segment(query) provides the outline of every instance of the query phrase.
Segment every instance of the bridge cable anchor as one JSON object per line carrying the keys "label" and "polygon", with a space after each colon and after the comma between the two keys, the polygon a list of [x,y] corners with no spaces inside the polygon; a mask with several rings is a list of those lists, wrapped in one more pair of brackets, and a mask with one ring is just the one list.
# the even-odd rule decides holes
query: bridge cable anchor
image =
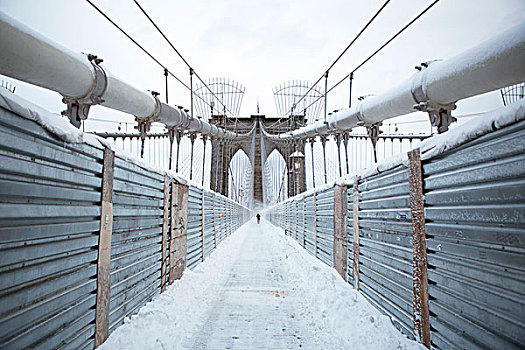
{"label": "bridge cable anchor", "polygon": [[62,102],[67,105],[67,109],[61,112],[61,114],[68,117],[71,124],[78,128],[80,128],[82,121],[88,119],[89,110],[92,105],[97,105],[102,103],[105,101],[101,97],[106,93],[108,79],[104,69],[99,65],[104,61],[93,54],[85,54],[87,58],[92,65],[95,73],[95,78],[92,86],[87,94],[83,97],[79,98],[75,98],[67,96],[63,96]]}

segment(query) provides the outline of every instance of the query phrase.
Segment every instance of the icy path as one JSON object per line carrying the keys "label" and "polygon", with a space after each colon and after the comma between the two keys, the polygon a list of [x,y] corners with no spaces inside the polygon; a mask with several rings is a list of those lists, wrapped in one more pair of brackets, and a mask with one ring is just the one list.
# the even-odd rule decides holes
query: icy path
{"label": "icy path", "polygon": [[187,270],[181,280],[175,283],[114,332],[100,349],[330,349],[425,349],[397,332],[387,317],[382,316],[332,270],[311,256],[294,241],[283,235],[281,230],[262,220],[259,226],[252,220],[223,242],[207,260],[192,271]]}

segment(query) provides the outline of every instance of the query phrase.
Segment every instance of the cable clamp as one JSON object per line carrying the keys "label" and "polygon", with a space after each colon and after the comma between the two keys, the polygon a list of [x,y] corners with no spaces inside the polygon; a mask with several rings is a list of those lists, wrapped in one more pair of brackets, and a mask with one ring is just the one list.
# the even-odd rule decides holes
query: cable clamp
{"label": "cable clamp", "polygon": [[414,67],[419,71],[414,78],[411,90],[412,97],[416,103],[412,107],[419,111],[426,112],[429,114],[429,118],[432,126],[436,126],[439,134],[448,131],[449,125],[458,120],[450,114],[452,110],[456,109],[456,105],[455,102],[447,104],[442,104],[432,101],[428,97],[424,88],[424,84],[426,76],[427,68],[433,63],[440,60],[434,60],[432,61],[425,62],[418,66]]}
{"label": "cable clamp", "polygon": [[88,119],[89,110],[92,105],[97,105],[102,103],[105,101],[101,98],[105,93],[107,89],[108,81],[107,75],[103,68],[99,65],[104,61],[93,54],[86,54],[87,58],[93,67],[95,74],[94,81],[88,93],[83,97],[79,98],[75,98],[64,96],[62,100],[67,106],[66,110],[62,112],[62,115],[68,116],[71,122],[75,127],[80,128],[82,121]]}

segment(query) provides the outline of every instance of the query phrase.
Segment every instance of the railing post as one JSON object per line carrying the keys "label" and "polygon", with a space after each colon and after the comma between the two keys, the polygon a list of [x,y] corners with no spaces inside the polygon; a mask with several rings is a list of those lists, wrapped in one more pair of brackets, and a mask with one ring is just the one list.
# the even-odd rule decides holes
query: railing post
{"label": "railing post", "polygon": [[346,280],[347,262],[347,187],[336,185],[334,191],[334,242],[333,251],[334,267],[344,280]]}
{"label": "railing post", "polygon": [[408,153],[409,165],[408,169],[409,179],[410,206],[412,223],[413,245],[413,320],[415,332],[420,342],[430,349],[430,331],[428,286],[427,263],[425,222],[424,209],[424,201],[422,171],[420,155],[420,150],[417,148]]}
{"label": "railing post", "polygon": [[353,188],[353,265],[354,287],[357,290],[359,290],[359,215],[359,190],[358,192],[359,177],[356,177],[354,181]]}
{"label": "railing post", "polygon": [[112,198],[113,192],[115,153],[111,150],[105,147],[104,153],[102,179],[101,200],[101,209],[100,226],[98,248],[97,275],[97,291],[95,321],[95,348],[102,344],[108,338],[110,297],[110,273],[112,226],[113,221]]}
{"label": "railing post", "polygon": [[167,241],[169,221],[169,196],[170,180],[168,176],[165,176],[164,181],[163,211],[162,237],[162,252],[161,275],[161,293],[165,291],[166,287],[166,281],[167,259]]}
{"label": "railing post", "polygon": [[170,266],[169,271],[169,284],[172,284],[176,280],[181,278],[186,265],[187,235],[188,198],[188,186],[178,183],[174,180],[172,180],[171,187],[171,208],[170,233],[169,262]]}

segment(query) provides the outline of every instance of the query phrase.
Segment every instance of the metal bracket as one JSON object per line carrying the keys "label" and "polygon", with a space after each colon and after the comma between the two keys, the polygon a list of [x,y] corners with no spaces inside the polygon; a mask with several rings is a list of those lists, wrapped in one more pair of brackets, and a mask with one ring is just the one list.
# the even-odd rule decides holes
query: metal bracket
{"label": "metal bracket", "polygon": [[64,96],[62,100],[67,106],[67,109],[61,113],[68,117],[70,121],[75,127],[80,128],[82,121],[87,119],[90,107],[105,102],[102,98],[107,88],[107,76],[104,70],[100,65],[103,61],[95,55],[87,54],[87,58],[94,68],[95,78],[93,85],[88,93],[83,97],[79,98],[75,98]]}
{"label": "metal bracket", "polygon": [[150,91],[156,102],[154,111],[150,116],[144,119],[142,118],[135,118],[138,124],[135,128],[139,131],[140,135],[141,143],[141,157],[143,157],[144,152],[144,148],[146,133],[150,131],[151,123],[156,121],[161,111],[162,105],[158,97],[160,94],[155,91]]}
{"label": "metal bracket", "polygon": [[450,114],[452,110],[456,109],[455,102],[446,105],[440,104],[430,100],[423,89],[423,85],[422,83],[426,74],[426,69],[431,64],[437,60],[424,62],[419,66],[414,67],[421,72],[416,77],[413,85],[411,91],[413,98],[416,103],[412,107],[419,111],[426,112],[429,114],[429,118],[432,126],[436,126],[439,134],[448,131],[449,125],[458,120]]}
{"label": "metal bracket", "polygon": [[374,156],[375,161],[377,164],[377,154],[376,147],[379,136],[382,132],[379,128],[382,124],[383,123],[379,122],[374,124],[366,126],[368,135],[371,140],[373,146]]}

